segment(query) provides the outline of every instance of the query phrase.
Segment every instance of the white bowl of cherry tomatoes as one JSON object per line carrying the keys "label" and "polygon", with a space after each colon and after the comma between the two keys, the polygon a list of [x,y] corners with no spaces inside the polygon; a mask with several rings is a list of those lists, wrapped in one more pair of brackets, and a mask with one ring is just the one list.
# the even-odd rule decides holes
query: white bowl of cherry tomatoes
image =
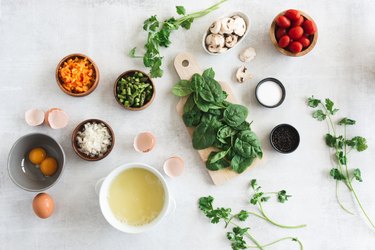
{"label": "white bowl of cherry tomatoes", "polygon": [[276,49],[284,55],[297,57],[305,55],[311,51],[314,47],[317,41],[318,35],[318,31],[315,23],[311,17],[305,13],[298,10],[290,9],[280,13],[280,14],[275,17],[271,25],[270,32],[270,38]]}

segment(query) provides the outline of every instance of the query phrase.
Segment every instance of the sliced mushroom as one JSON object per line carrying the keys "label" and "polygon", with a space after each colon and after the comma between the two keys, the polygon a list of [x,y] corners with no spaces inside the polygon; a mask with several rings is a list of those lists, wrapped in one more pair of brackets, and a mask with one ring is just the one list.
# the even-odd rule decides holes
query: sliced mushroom
{"label": "sliced mushroom", "polygon": [[221,33],[225,34],[229,34],[233,33],[235,27],[234,25],[234,21],[236,21],[232,18],[223,18],[221,21]]}
{"label": "sliced mushroom", "polygon": [[231,35],[233,34],[229,35],[225,38],[225,46],[229,48],[231,48],[236,45],[238,40],[238,36],[236,35]]}
{"label": "sliced mushroom", "polygon": [[246,30],[247,29],[245,20],[242,17],[238,16],[234,16],[232,17],[233,21],[233,32],[237,35],[242,37],[245,34]]}
{"label": "sliced mushroom", "polygon": [[236,78],[239,83],[242,83],[246,81],[251,79],[252,77],[252,76],[249,71],[247,67],[246,66],[242,66],[237,70],[236,74]]}
{"label": "sliced mushroom", "polygon": [[255,58],[256,54],[255,49],[251,47],[250,47],[248,48],[247,48],[241,52],[240,56],[240,60],[243,62],[249,62]]}
{"label": "sliced mushroom", "polygon": [[211,25],[209,31],[210,29],[210,32],[214,34],[218,34],[220,32],[221,26],[221,21],[219,20],[217,21],[216,21]]}
{"label": "sliced mushroom", "polygon": [[217,46],[222,47],[224,46],[225,42],[224,36],[223,36],[219,34],[211,34],[206,37],[206,41],[205,41],[207,45],[213,45]]}

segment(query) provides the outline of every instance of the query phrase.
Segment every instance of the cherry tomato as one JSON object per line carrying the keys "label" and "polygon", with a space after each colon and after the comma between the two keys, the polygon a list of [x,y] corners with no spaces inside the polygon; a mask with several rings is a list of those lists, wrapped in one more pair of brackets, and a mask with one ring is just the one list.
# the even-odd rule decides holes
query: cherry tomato
{"label": "cherry tomato", "polygon": [[301,52],[303,47],[301,43],[297,41],[295,41],[291,42],[291,43],[288,48],[289,48],[289,49],[292,53],[296,53]]}
{"label": "cherry tomato", "polygon": [[295,20],[299,19],[301,15],[299,11],[298,10],[290,9],[286,11],[284,15],[289,19],[291,20]]}
{"label": "cherry tomato", "polygon": [[278,26],[284,28],[288,28],[291,24],[290,20],[284,16],[280,15],[282,16],[279,16],[276,20],[277,27]]}
{"label": "cherry tomato", "polygon": [[302,25],[303,29],[304,29],[305,33],[310,34],[310,35],[315,33],[317,30],[316,26],[314,22],[310,20],[306,20]]}
{"label": "cherry tomato", "polygon": [[276,32],[276,38],[279,39],[283,36],[287,34],[286,29],[282,28],[278,28]]}
{"label": "cherry tomato", "polygon": [[293,20],[291,23],[291,25],[292,27],[301,26],[304,21],[305,20],[303,16],[301,15],[297,20]]}
{"label": "cherry tomato", "polygon": [[310,40],[309,39],[305,37],[300,37],[302,38],[298,39],[298,42],[300,42],[304,48],[308,47],[310,44]]}
{"label": "cherry tomato", "polygon": [[295,27],[294,27],[289,30],[288,34],[291,39],[296,40],[300,38],[301,37],[302,37],[304,30],[299,26]]}
{"label": "cherry tomato", "polygon": [[290,37],[287,35],[285,35],[281,37],[278,43],[279,47],[284,48],[288,46],[290,42]]}

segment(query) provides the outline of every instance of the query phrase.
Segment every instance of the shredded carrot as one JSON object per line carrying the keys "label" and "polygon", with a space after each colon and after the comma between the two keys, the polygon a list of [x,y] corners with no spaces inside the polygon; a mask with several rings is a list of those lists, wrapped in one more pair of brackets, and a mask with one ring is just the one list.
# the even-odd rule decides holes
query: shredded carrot
{"label": "shredded carrot", "polygon": [[62,87],[70,92],[75,93],[83,93],[89,90],[93,84],[95,80],[95,71],[94,67],[90,61],[86,58],[81,58],[75,57],[74,59],[70,59],[64,62],[62,67],[59,68],[59,77],[63,82]]}

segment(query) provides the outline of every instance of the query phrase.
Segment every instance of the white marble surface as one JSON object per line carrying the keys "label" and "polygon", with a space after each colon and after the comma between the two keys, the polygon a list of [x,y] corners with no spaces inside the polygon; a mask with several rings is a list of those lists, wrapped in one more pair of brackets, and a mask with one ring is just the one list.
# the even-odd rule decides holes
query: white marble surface
{"label": "white marble surface", "polygon": [[[352,166],[362,168],[364,182],[356,186],[369,215],[375,219],[375,170],[374,166],[375,68],[375,2],[371,0],[349,0],[331,1],[317,0],[285,1],[255,0],[247,1],[231,0],[215,13],[196,21],[188,31],[179,30],[172,35],[173,43],[168,50],[163,49],[165,76],[156,80],[157,94],[155,101],[148,109],[141,112],[125,112],[115,101],[112,94],[113,82],[120,73],[131,68],[143,69],[142,63],[126,56],[130,48],[143,45],[145,34],[141,29],[143,20],[154,13],[163,18],[174,14],[174,5],[185,5],[188,11],[198,10],[215,2],[209,1],[84,0],[72,1],[0,0],[0,126],[1,130],[0,165],[0,248],[5,250],[24,249],[230,249],[223,226],[210,224],[197,209],[197,198],[210,194],[216,196],[218,205],[229,205],[236,209],[246,208],[248,196],[246,189],[249,180],[256,177],[266,190],[287,189],[294,196],[287,205],[268,204],[269,213],[280,221],[291,224],[306,223],[308,228],[296,230],[281,230],[255,218],[250,221],[251,231],[259,241],[266,242],[285,236],[297,236],[305,243],[305,249],[320,250],[366,250],[375,248],[375,235],[362,218],[351,197],[342,192],[344,203],[358,214],[350,217],[340,209],[335,200],[334,183],[326,173],[332,167],[322,137],[326,130],[325,124],[316,122],[310,116],[312,111],[305,106],[305,98],[312,94],[321,97],[331,97],[340,107],[340,115],[353,117],[359,123],[348,132],[352,135],[359,133],[368,139],[369,149],[364,153],[352,155]],[[171,87],[178,79],[172,64],[174,56],[180,51],[189,51],[195,55],[202,68],[213,66],[216,70],[218,79],[228,82],[241,102],[249,108],[253,126],[263,143],[265,159],[251,171],[222,186],[213,186],[203,164],[191,146],[191,141],[175,109],[178,99],[170,94]],[[110,227],[101,214],[94,188],[95,182],[120,164],[133,161],[144,161],[161,170],[163,161],[173,155],[179,155],[186,160],[186,170],[180,178],[167,181],[177,201],[177,210],[152,231],[139,235],[126,235]],[[61,181],[48,191],[56,203],[56,210],[52,217],[42,221],[33,214],[31,204],[34,194],[19,189],[8,178],[6,165],[9,149],[17,138],[30,132],[42,132],[52,136],[63,145],[67,156],[67,162]],[[319,40],[314,50],[304,58],[289,58],[278,53],[269,40],[268,29],[274,16],[281,11],[290,8],[302,9],[314,18],[319,28]],[[57,62],[71,52],[82,52],[93,58],[101,69],[101,79],[98,88],[91,95],[81,98],[73,98],[64,94],[56,85],[54,75]],[[224,56],[214,57],[207,55],[201,47],[201,36],[211,21],[225,12],[243,10],[252,20],[251,32],[240,46]],[[70,135],[74,127],[82,120],[95,117],[108,121],[115,131],[117,140],[114,150],[106,159],[93,163],[85,162],[75,155],[70,145]],[[59,107],[67,111],[72,120],[66,129],[55,131],[46,127],[28,128],[23,119],[24,111],[31,107],[48,108]],[[257,81],[269,76],[276,77],[284,83],[287,90],[287,98],[281,107],[271,110],[263,108],[256,103],[253,92]],[[273,151],[268,142],[269,131],[276,125],[285,122],[292,124],[300,131],[301,143],[297,151],[289,155],[282,155]],[[233,73],[240,64],[237,53],[247,45],[257,49],[257,58],[248,65],[255,76],[252,81],[242,85],[233,82]],[[146,130],[153,131],[157,137],[157,148],[148,154],[136,153],[132,148],[132,140],[137,133]],[[294,243],[283,243],[269,249],[298,249]]]}

